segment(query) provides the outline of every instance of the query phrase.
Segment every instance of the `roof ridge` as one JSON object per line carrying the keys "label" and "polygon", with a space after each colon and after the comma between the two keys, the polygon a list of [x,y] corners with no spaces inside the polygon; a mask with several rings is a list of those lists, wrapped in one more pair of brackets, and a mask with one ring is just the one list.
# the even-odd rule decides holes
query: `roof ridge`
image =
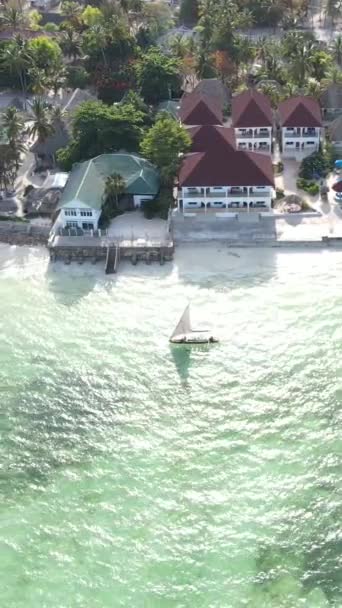
{"label": "roof ridge", "polygon": [[88,161],[88,165],[84,174],[77,190],[75,194],[75,198],[78,198],[79,193],[83,185],[84,181],[87,176],[91,165],[93,161],[93,159],[91,159]]}

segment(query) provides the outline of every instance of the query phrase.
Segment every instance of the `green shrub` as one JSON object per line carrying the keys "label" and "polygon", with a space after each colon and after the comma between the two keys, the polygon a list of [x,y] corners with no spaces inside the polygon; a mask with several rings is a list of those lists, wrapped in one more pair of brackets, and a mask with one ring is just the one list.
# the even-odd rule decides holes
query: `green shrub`
{"label": "green shrub", "polygon": [[327,153],[320,148],[320,149],[309,156],[303,159],[300,167],[299,174],[300,177],[309,180],[315,177],[316,175],[321,176],[325,176],[330,171],[331,167],[331,163],[330,154]]}
{"label": "green shrub", "polygon": [[162,189],[159,194],[156,198],[145,202],[143,206],[143,211],[145,218],[150,219],[154,217],[158,217],[162,219],[167,219],[169,210],[172,205],[173,201],[172,194],[170,190],[166,189]]}
{"label": "green shrub", "polygon": [[283,198],[284,198],[284,190],[277,188],[276,191],[276,199],[279,200]]}
{"label": "green shrub", "polygon": [[313,196],[315,196],[319,191],[319,185],[313,181],[308,180],[304,178],[298,178],[297,182],[297,186],[298,188],[303,190]]}
{"label": "green shrub", "polygon": [[83,67],[79,66],[69,66],[67,70],[67,81],[66,83],[68,88],[74,89],[78,88],[83,89],[89,84],[90,78],[89,73]]}

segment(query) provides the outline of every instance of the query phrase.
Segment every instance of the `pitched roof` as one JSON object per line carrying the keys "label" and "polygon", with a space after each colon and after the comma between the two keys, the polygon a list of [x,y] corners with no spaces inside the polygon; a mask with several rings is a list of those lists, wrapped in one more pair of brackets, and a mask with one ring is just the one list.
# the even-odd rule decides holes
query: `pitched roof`
{"label": "pitched roof", "polygon": [[68,129],[66,124],[60,121],[56,121],[54,125],[55,131],[50,137],[43,141],[35,140],[29,151],[37,155],[53,155],[61,148],[65,147],[68,143],[70,138]]}
{"label": "pitched roof", "polygon": [[126,183],[126,188],[125,192],[128,194],[151,195],[155,196],[158,192],[160,183],[158,171],[153,165],[146,160],[136,155],[124,153],[115,153],[113,154],[104,154],[74,166],[70,175],[58,207],[59,209],[75,201],[81,206],[96,209],[101,209],[102,205],[102,197],[105,186],[106,178],[114,173],[120,174]]}
{"label": "pitched roof", "polygon": [[72,93],[68,99],[62,100],[62,107],[64,112],[71,112],[75,109],[82,103],[86,101],[97,101],[97,98],[88,91],[83,89],[77,88]]}
{"label": "pitched roof", "polygon": [[218,154],[213,150],[206,152],[192,153],[185,156],[182,165],[179,176],[179,186],[185,186],[270,186],[274,187],[274,179],[272,163],[270,157],[259,153],[235,150],[228,145],[225,151]]}
{"label": "pitched roof", "polygon": [[192,93],[184,95],[181,100],[179,114],[182,123],[189,125],[218,125],[223,123],[223,114],[222,107],[216,99],[210,96],[204,96],[194,91]]}
{"label": "pitched roof", "polygon": [[312,97],[302,96],[290,98],[280,103],[278,109],[281,126],[290,127],[322,127],[322,120],[320,107],[318,101]]}
{"label": "pitched roof", "polygon": [[323,108],[330,109],[342,109],[342,84],[335,83],[330,85],[322,94],[320,98],[320,102]]}
{"label": "pitched roof", "polygon": [[217,100],[221,107],[230,103],[231,95],[229,90],[222,81],[216,78],[208,78],[206,79],[202,79],[195,87],[194,91],[202,96],[210,96]]}
{"label": "pitched roof", "polygon": [[342,115],[338,117],[329,125],[328,130],[330,137],[331,141],[342,141]]}
{"label": "pitched roof", "polygon": [[234,127],[258,127],[273,126],[273,115],[270,102],[267,96],[254,89],[249,89],[233,97],[232,102],[232,123]]}
{"label": "pitched roof", "polygon": [[192,139],[192,146],[191,148],[192,152],[204,152],[211,150],[217,151],[223,148],[230,147],[235,150],[236,146],[235,133],[234,129],[221,126],[203,125],[205,126],[196,126],[188,128],[187,130]]}

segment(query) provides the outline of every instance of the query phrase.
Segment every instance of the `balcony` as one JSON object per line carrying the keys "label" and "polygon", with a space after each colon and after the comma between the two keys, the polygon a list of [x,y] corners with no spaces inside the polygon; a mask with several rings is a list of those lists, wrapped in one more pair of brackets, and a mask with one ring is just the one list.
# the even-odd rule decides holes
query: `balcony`
{"label": "balcony", "polygon": [[185,193],[183,196],[181,191],[178,192],[178,197],[185,199],[196,199],[200,198],[203,200],[224,200],[234,198],[242,198],[246,199],[251,198],[267,198],[271,196],[271,192],[269,190],[263,191],[259,191],[252,190],[248,195],[248,192],[230,192],[226,193],[217,191],[216,193],[211,192],[206,194],[198,190],[197,192]]}
{"label": "balcony", "polygon": [[315,131],[316,132],[308,132],[298,133],[296,132],[292,133],[288,132],[284,132],[284,134],[285,138],[293,139],[300,138],[314,138],[314,139],[319,137],[319,133]]}
{"label": "balcony", "polygon": [[263,139],[268,140],[272,137],[272,133],[260,132],[252,133],[254,132],[240,133],[237,130],[235,133],[236,139]]}

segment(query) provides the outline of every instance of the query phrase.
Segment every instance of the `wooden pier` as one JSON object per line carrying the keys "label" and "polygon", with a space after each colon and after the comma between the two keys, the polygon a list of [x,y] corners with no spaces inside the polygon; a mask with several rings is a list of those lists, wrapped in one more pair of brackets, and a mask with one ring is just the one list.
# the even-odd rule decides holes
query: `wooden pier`
{"label": "wooden pier", "polygon": [[147,264],[157,261],[161,264],[173,258],[174,248],[173,240],[171,238],[164,241],[152,241],[144,239],[111,241],[106,238],[102,238],[86,236],[64,236],[56,235],[50,239],[48,245],[51,261],[63,260],[67,265],[74,261],[80,263],[88,260],[94,263],[103,261],[106,274],[112,274],[117,272],[121,259],[130,259],[134,265],[143,260]]}

